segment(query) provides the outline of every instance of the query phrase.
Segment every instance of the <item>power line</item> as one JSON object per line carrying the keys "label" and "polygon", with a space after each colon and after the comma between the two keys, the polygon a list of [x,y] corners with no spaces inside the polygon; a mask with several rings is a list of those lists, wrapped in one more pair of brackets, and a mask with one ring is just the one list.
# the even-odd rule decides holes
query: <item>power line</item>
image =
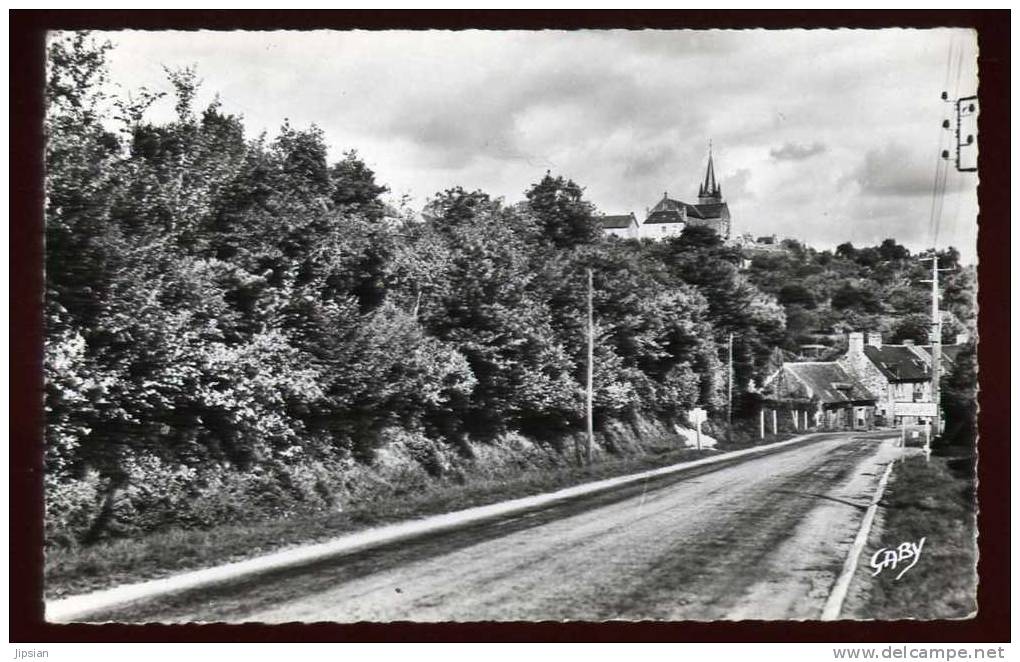
{"label": "power line", "polygon": [[[936,164],[931,191],[931,199],[929,219],[929,234],[933,248],[937,246],[938,224],[938,219],[941,214],[942,208],[941,201],[943,197],[948,166],[942,156],[944,148],[943,143],[945,139],[945,125],[939,129],[937,142],[936,159]],[[954,41],[951,36],[947,55],[943,90],[947,89],[951,79],[954,45]]]}
{"label": "power line", "polygon": [[[963,50],[961,47],[957,52],[956,71],[952,98],[958,99],[960,95],[960,82],[962,74]],[[940,205],[939,215],[935,220],[935,228],[933,240],[933,246],[937,246],[939,236],[941,227],[942,207],[944,203],[945,187],[945,181],[942,190],[943,201]],[[949,223],[950,228],[955,229],[960,207],[960,201],[959,196],[954,196],[954,210]],[[944,168],[945,174],[947,178],[950,168],[947,160]],[[959,138],[957,135],[956,139],[958,142]]]}

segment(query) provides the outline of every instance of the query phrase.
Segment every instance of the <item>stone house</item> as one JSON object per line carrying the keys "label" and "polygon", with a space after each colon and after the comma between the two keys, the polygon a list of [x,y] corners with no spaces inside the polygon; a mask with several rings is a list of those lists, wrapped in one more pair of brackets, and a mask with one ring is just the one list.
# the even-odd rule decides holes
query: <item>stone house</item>
{"label": "stone house", "polygon": [[[848,348],[846,354],[837,361],[843,369],[866,387],[876,398],[876,421],[877,425],[922,424],[927,418],[917,413],[923,410],[918,404],[932,402],[932,349],[931,345],[917,346],[910,340],[898,345],[884,344],[879,333],[868,333],[865,343],[865,333],[853,332],[848,335]],[[942,375],[948,371],[967,338],[960,335],[955,343],[942,346]]]}
{"label": "stone house", "polygon": [[798,422],[800,413],[806,414],[807,427],[829,430],[868,430],[874,427],[875,397],[837,362],[788,362],[766,379],[763,385],[763,394],[766,408],[788,410]]}
{"label": "stone house", "polygon": [[618,215],[604,215],[596,218],[605,234],[627,239],[639,239],[640,225],[636,217],[633,213]]}

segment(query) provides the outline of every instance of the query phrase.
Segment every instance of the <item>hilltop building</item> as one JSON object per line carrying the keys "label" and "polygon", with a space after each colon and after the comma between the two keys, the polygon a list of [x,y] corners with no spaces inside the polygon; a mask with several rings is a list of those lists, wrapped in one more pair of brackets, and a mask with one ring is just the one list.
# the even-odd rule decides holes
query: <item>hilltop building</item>
{"label": "hilltop building", "polygon": [[[604,221],[603,226],[608,234],[629,238],[645,238],[658,240],[679,236],[687,226],[704,226],[713,228],[723,240],[729,240],[731,231],[731,218],[728,206],[723,197],[721,187],[715,178],[713,157],[710,146],[704,181],[699,185],[698,202],[693,204],[670,198],[667,192],[647,213],[645,220],[633,228],[629,223],[620,227],[611,227]],[[603,217],[613,223],[623,223],[626,215]]]}
{"label": "hilltop building", "polygon": [[604,215],[597,218],[598,222],[605,233],[614,236],[627,239],[635,239],[639,238],[640,228],[640,224],[633,213],[621,215]]}

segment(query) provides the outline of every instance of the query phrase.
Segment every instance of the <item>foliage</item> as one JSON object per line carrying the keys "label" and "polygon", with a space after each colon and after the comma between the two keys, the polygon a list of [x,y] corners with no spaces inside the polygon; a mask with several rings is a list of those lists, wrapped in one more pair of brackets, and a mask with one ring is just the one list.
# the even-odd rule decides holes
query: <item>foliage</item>
{"label": "foliage", "polygon": [[[931,285],[923,281],[931,278],[931,261],[923,261],[931,252],[915,255],[891,238],[876,246],[855,247],[848,242],[838,246],[834,252],[820,251],[782,241],[784,251],[754,256],[747,271],[747,278],[763,291],[774,295],[785,310],[787,323],[780,346],[799,354],[801,344],[820,344],[837,347],[847,331],[882,332],[887,342],[898,343],[907,338],[919,343],[927,343],[930,327]],[[975,271],[973,267],[959,268],[959,252],[951,248],[938,252],[940,268],[952,269],[941,275],[941,307],[943,311],[943,341],[954,342],[956,333],[973,334],[976,328],[975,307]]]}
{"label": "foliage", "polygon": [[958,354],[951,368],[942,381],[942,393],[941,397],[946,419],[944,438],[951,443],[970,446],[976,442],[977,410],[977,360],[975,344],[971,342]]}
{"label": "foliage", "polygon": [[553,177],[548,172],[541,181],[531,187],[526,193],[529,208],[536,218],[543,237],[557,247],[564,248],[593,242],[600,235],[600,229],[594,215],[594,206],[583,199],[583,189],[571,180],[566,180],[561,176]]}
{"label": "foliage", "polygon": [[[736,413],[752,381],[760,383],[777,348],[795,349],[799,340],[817,332],[882,322],[887,312],[923,314],[922,269],[896,242],[823,254],[784,239],[782,250],[742,271],[740,252],[709,229],[695,227],[663,243],[602,240],[593,205],[576,182],[547,173],[514,204],[457,186],[435,195],[417,216],[406,209],[397,220],[374,173],[353,149],[333,164],[323,131],[284,124],[275,136],[246,137],[243,118],[225,113],[218,101],[196,108],[200,81],[194,69],[167,70],[175,116],[154,124],[146,111],[161,95],[143,90],[123,98],[109,93],[104,59],[109,48],[83,33],[58,35],[50,44],[47,131],[45,405],[48,542],[64,546],[175,526],[204,527],[239,517],[275,517],[331,508],[347,478],[385,461],[394,443],[409,448],[419,468],[405,474],[408,481],[444,474],[449,459],[502,436],[523,434],[556,448],[584,428],[586,402],[589,274],[594,324],[594,418],[597,426],[646,417],[675,421],[696,404],[718,414],[726,410],[727,352],[732,337]],[[945,277],[952,329],[973,326],[973,271],[961,270]],[[946,266],[960,257],[947,251]]]}

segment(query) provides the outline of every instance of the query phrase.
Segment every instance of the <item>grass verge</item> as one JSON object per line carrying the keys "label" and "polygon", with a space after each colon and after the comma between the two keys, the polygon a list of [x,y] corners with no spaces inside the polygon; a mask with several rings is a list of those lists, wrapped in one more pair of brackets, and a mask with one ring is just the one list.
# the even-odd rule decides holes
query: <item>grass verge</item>
{"label": "grass verge", "polygon": [[[853,613],[856,618],[883,620],[912,619],[928,620],[965,618],[976,611],[976,502],[973,476],[965,468],[967,461],[935,456],[928,461],[920,454],[903,459],[894,469],[879,509],[880,525],[874,529],[862,556],[856,578],[865,596]],[[896,579],[905,566],[884,569],[875,577],[871,565],[872,555],[883,549],[893,549],[905,542],[917,543],[924,536],[925,541],[917,564]]]}
{"label": "grass verge", "polygon": [[618,476],[696,459],[713,452],[671,448],[648,454],[613,458],[588,466],[529,470],[510,478],[473,480],[461,485],[437,483],[421,493],[376,499],[340,512],[326,512],[297,517],[222,525],[207,530],[175,529],[135,538],[104,541],[90,546],[48,549],[45,560],[45,598],[52,599],[245,559],[299,544],[319,542],[361,529],[533,495],[596,480]]}

